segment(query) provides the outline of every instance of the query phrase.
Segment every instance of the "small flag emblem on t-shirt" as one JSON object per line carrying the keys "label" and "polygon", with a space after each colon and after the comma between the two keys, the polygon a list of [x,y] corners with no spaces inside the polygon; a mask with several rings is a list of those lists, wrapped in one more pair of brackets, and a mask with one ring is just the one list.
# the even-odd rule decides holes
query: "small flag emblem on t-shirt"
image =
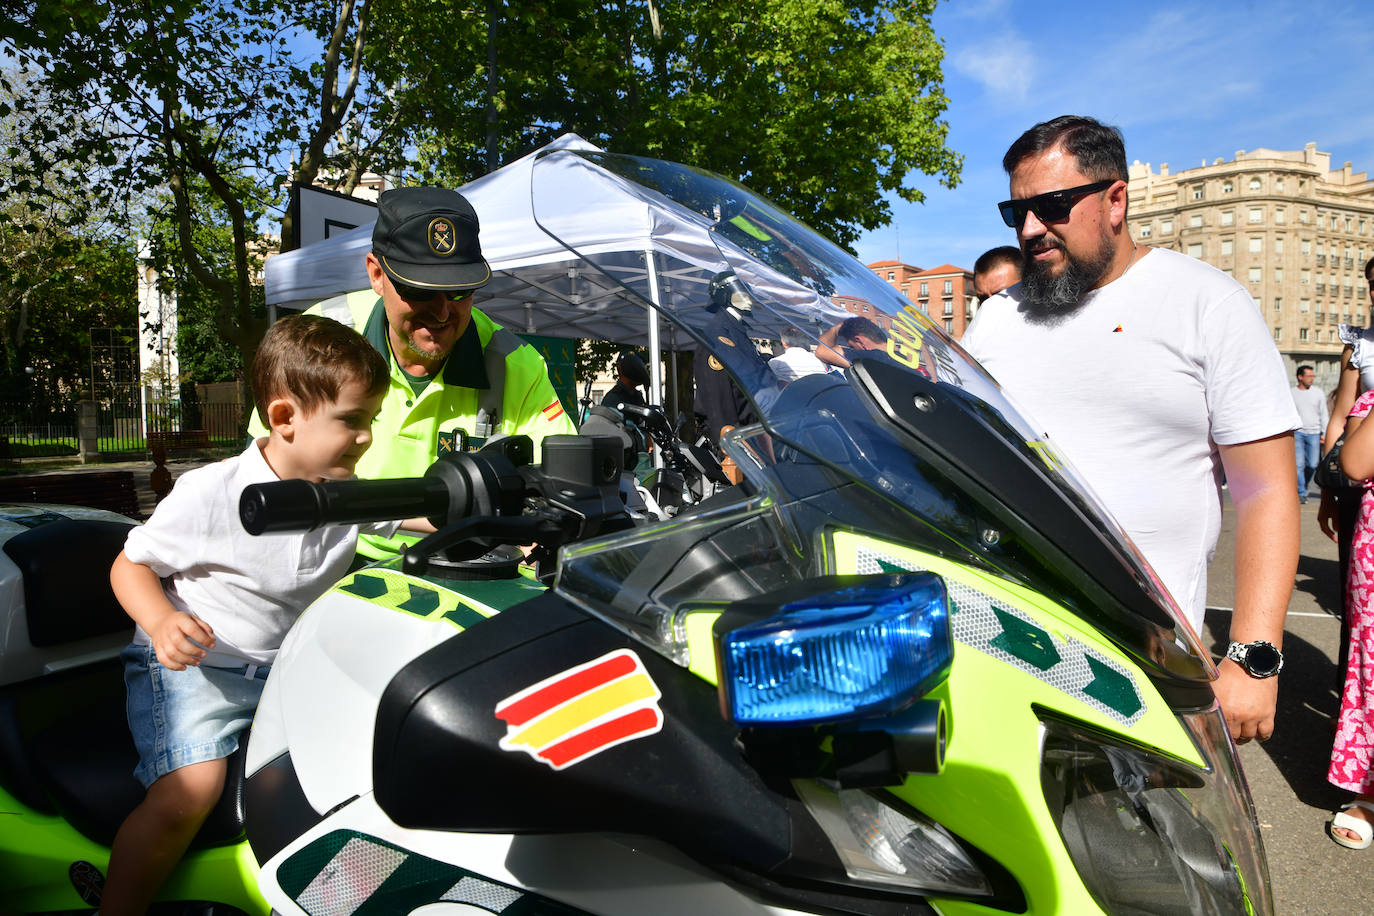
{"label": "small flag emblem on t-shirt", "polygon": [[1117,325],[1112,333],[1119,333],[1123,332],[1123,326]]}

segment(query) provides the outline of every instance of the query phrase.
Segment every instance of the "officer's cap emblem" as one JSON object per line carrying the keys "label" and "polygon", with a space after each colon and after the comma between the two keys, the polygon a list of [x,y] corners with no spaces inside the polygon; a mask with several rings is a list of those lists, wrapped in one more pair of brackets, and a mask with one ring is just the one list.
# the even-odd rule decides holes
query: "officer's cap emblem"
{"label": "officer's cap emblem", "polygon": [[456,242],[456,233],[453,223],[446,217],[437,217],[430,222],[427,233],[428,245],[433,252],[440,255],[448,255],[454,251]]}

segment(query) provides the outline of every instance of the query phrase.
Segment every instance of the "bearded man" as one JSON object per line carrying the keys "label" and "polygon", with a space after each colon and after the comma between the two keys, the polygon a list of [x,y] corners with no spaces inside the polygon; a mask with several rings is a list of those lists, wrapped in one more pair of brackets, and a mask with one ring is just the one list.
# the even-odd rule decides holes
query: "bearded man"
{"label": "bearded man", "polygon": [[1137,244],[1127,227],[1127,164],[1121,131],[1086,117],[1066,116],[1034,126],[1013,143],[1003,160],[1013,198],[998,205],[1004,222],[1016,231],[1024,258],[1022,283],[986,300],[961,341],[1078,470],[1149,561],[1196,633],[1202,632],[1208,567],[1219,533],[1224,479],[1236,512],[1235,599],[1229,630],[1231,643],[1214,688],[1235,740],[1266,739],[1272,734],[1284,621],[1298,556],[1298,506],[1292,483],[1293,430],[1299,426],[1280,356],[1252,296],[1231,277],[1189,256]]}

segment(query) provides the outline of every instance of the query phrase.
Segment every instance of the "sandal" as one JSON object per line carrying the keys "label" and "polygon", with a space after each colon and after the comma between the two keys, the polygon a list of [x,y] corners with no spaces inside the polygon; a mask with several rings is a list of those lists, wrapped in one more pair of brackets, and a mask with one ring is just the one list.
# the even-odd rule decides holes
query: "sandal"
{"label": "sandal", "polygon": [[[1343,805],[1333,818],[1329,825],[1330,836],[1336,842],[1345,847],[1358,850],[1368,848],[1374,840],[1374,823],[1345,813],[1349,809],[1359,807],[1374,816],[1374,801],[1356,800]],[[1353,840],[1336,833],[1335,829],[1343,829],[1353,832],[1359,840]]]}

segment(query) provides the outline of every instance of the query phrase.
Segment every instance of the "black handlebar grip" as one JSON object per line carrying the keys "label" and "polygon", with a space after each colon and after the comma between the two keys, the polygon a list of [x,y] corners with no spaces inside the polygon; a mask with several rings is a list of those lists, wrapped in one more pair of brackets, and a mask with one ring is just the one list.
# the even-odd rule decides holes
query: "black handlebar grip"
{"label": "black handlebar grip", "polygon": [[244,530],[253,535],[286,531],[309,531],[327,524],[350,524],[444,515],[448,508],[448,490],[441,481],[427,478],[401,478],[397,479],[336,481],[317,483],[301,480],[286,480],[247,486],[240,497],[239,514]]}

